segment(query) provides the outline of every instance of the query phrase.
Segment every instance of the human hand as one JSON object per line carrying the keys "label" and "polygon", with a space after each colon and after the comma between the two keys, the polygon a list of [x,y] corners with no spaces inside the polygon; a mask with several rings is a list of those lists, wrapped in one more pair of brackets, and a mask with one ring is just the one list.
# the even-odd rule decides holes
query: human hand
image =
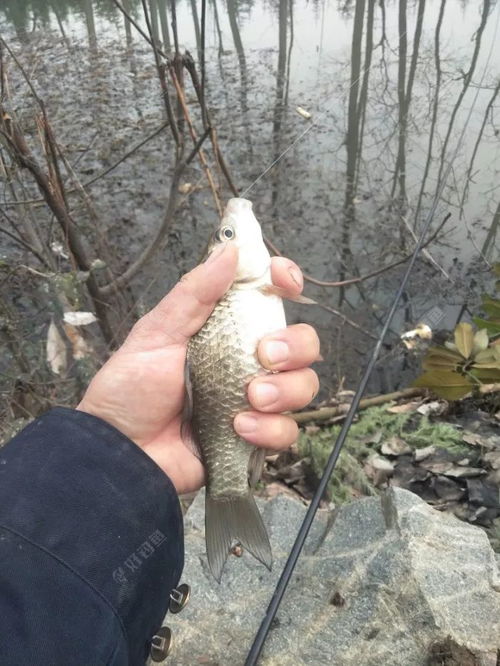
{"label": "human hand", "polygon": [[[77,409],[101,418],[114,426],[145,451],[170,478],[179,494],[199,489],[204,482],[203,464],[184,444],[181,437],[182,410],[184,399],[184,368],[188,341],[204,324],[218,301],[231,285],[236,271],[237,249],[230,243],[182,278],[160,303],[136,323],[124,343],[94,377]],[[305,324],[298,324],[264,337],[258,345],[258,357],[263,367],[280,372],[256,377],[248,386],[248,398],[253,409],[237,415],[234,421],[235,432],[252,444],[278,451],[287,448],[295,441],[298,431],[295,420],[279,412],[302,408],[315,397],[319,385],[316,373],[308,367],[319,355],[319,340],[313,328]],[[295,263],[283,258],[272,258],[272,283],[297,296],[302,290],[302,275]]]}

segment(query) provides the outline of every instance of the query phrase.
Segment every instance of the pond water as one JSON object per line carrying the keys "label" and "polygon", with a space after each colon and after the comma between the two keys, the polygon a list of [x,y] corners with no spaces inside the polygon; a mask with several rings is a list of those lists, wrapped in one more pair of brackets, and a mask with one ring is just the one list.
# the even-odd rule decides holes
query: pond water
{"label": "pond water", "polygon": [[[449,212],[451,216],[416,266],[369,390],[384,391],[403,385],[416,374],[416,361],[403,354],[397,336],[427,316],[433,327],[449,328],[475,308],[482,289],[490,286],[490,264],[498,259],[500,242],[499,115],[500,64],[499,35],[500,6],[490,1],[421,0],[336,2],[332,0],[209,0],[206,4],[205,59],[205,100],[234,186],[250,200],[268,238],[284,254],[294,259],[317,281],[336,281],[371,273],[409,254],[429,214],[435,232]],[[16,114],[37,155],[43,156],[36,144],[35,100],[12,56],[18,59],[44,104],[59,146],[88,195],[85,199],[64,170],[73,190],[68,202],[79,230],[91,240],[94,256],[105,260],[115,276],[133,263],[155,235],[165,213],[174,166],[174,143],[168,130],[158,134],[116,166],[117,162],[164,123],[165,114],[152,48],[110,0],[2,1],[0,8],[1,33],[9,48],[2,51],[8,80],[3,89],[5,107]],[[306,293],[323,305],[342,312],[349,322],[319,307],[289,306],[289,321],[310,321],[320,330],[324,360],[320,368],[324,395],[334,393],[342,383],[353,389],[404,270],[402,265],[344,289],[306,282]],[[218,214],[203,170],[194,159],[181,177],[179,200],[173,220],[151,255],[113,304],[120,339],[136,314],[152,306],[180,276],[197,262]],[[12,236],[0,234],[3,257],[26,264],[27,251],[14,241],[7,221],[34,215],[43,246],[51,247],[61,272],[73,270],[60,235],[32,180],[23,173],[13,184],[4,168],[0,186],[4,226]],[[153,33],[162,51],[172,55],[175,41],[172,20],[175,16],[180,52],[188,50],[199,67],[201,54],[202,6],[195,0],[146,0]],[[40,305],[35,317],[27,315],[38,301],[22,293],[11,304],[28,339],[43,341],[50,314]],[[198,137],[204,132],[193,89],[185,71],[186,100]],[[231,193],[206,140],[204,145],[215,183],[225,201]],[[148,30],[141,2],[122,2],[142,30]]]}

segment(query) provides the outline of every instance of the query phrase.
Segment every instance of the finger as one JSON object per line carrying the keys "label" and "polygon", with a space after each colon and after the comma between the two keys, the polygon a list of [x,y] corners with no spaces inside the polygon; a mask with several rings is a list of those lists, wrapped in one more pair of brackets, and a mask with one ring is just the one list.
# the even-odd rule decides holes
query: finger
{"label": "finger", "polygon": [[273,257],[271,263],[271,274],[273,284],[284,289],[291,295],[298,295],[302,292],[303,286],[303,277],[301,269],[292,261],[283,257]]}
{"label": "finger", "polygon": [[298,435],[298,427],[294,420],[289,416],[278,414],[268,414],[256,412],[243,412],[236,416],[234,422],[234,427],[237,433],[247,441],[257,446],[278,450],[289,448],[296,440]]}
{"label": "finger", "polygon": [[307,324],[296,324],[264,337],[258,345],[258,357],[261,364],[266,368],[272,370],[290,370],[304,368],[319,359],[320,349],[319,339],[315,330]]}
{"label": "finger", "polygon": [[263,412],[278,412],[289,411],[304,408],[316,395],[319,388],[319,381],[316,373],[310,368],[267,375],[255,379],[248,385],[248,396],[250,404],[256,409]]}
{"label": "finger", "polygon": [[227,243],[212,253],[207,261],[198,266],[182,278],[166,296],[161,300],[159,304],[137,322],[125,344],[143,350],[167,344],[183,344],[202,327],[218,301],[230,287],[235,275],[238,255],[236,245]]}

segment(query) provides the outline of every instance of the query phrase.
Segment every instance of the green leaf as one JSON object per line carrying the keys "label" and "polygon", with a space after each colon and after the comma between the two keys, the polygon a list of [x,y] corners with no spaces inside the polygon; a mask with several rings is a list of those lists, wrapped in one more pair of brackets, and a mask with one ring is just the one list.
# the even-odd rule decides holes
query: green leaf
{"label": "green leaf", "polygon": [[495,318],[500,317],[500,300],[492,298],[487,295],[483,295],[482,300],[482,309],[488,314]]}
{"label": "green leaf", "polygon": [[474,356],[474,364],[481,363],[487,363],[496,361],[496,356],[492,347],[487,349],[480,352]]}
{"label": "green leaf", "polygon": [[496,368],[500,370],[500,361],[495,360],[491,362],[475,363],[472,367],[472,368],[485,369],[491,369]]}
{"label": "green leaf", "polygon": [[480,368],[472,368],[470,371],[471,374],[481,382],[491,383],[492,382],[496,382],[500,380],[500,370],[496,369]]}
{"label": "green leaf", "polygon": [[474,385],[470,379],[456,372],[445,370],[434,370],[426,372],[415,380],[412,385],[416,387],[423,387],[428,388],[441,397],[452,400],[456,400],[465,396],[471,391]]}
{"label": "green leaf", "polygon": [[486,328],[490,336],[500,334],[500,319],[487,320],[483,318],[475,317],[474,316],[473,320],[476,325],[481,328]]}
{"label": "green leaf", "polygon": [[428,351],[422,362],[422,367],[427,370],[436,369],[442,369],[455,370],[460,363],[463,363],[463,358],[458,352],[450,351],[443,347],[435,347],[428,350]]}
{"label": "green leaf", "polygon": [[472,353],[474,357],[476,354],[485,350],[488,348],[489,340],[487,329],[484,328],[477,331],[474,336],[473,341],[473,346]]}
{"label": "green leaf", "polygon": [[473,348],[474,334],[471,324],[467,323],[459,323],[455,329],[454,336],[455,344],[458,350],[466,360],[470,357]]}

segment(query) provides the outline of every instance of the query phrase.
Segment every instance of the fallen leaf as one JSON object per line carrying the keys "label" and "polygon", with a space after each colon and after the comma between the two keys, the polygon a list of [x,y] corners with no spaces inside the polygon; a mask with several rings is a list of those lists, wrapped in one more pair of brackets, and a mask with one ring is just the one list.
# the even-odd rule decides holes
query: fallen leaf
{"label": "fallen leaf", "polygon": [[418,406],[417,412],[425,416],[438,415],[442,414],[448,408],[448,404],[443,401],[431,401]]}
{"label": "fallen leaf", "polygon": [[92,348],[85,340],[76,327],[65,323],[64,328],[66,334],[71,344],[73,359],[78,360],[85,358],[92,352]]}
{"label": "fallen leaf", "polygon": [[410,453],[412,449],[404,440],[397,436],[394,436],[382,444],[381,449],[381,453],[385,455],[396,456],[404,455]]}
{"label": "fallen leaf", "polygon": [[436,452],[436,448],[434,445],[430,445],[430,446],[414,450],[414,457],[415,461],[419,462],[423,460],[429,456],[434,454]]}
{"label": "fallen leaf", "polygon": [[178,190],[180,194],[187,194],[193,189],[193,185],[190,183],[183,183],[179,185]]}
{"label": "fallen leaf", "polygon": [[465,478],[474,477],[486,474],[486,470],[480,468],[466,467],[452,466],[451,468],[443,472],[444,476],[449,476],[455,478]]}
{"label": "fallen leaf", "polygon": [[463,441],[468,444],[474,446],[479,446],[490,450],[496,447],[489,442],[487,438],[483,437],[479,434],[468,431],[464,431],[462,435]]}
{"label": "fallen leaf", "polygon": [[297,106],[295,110],[296,110],[296,112],[304,118],[310,120],[312,117],[311,113],[306,110],[302,107],[301,106]]}
{"label": "fallen leaf", "polygon": [[87,325],[93,323],[97,321],[97,317],[91,312],[73,311],[69,311],[64,313],[63,318],[64,322],[73,326],[80,326]]}
{"label": "fallen leaf", "polygon": [[53,373],[59,375],[67,368],[67,356],[65,343],[57,327],[52,318],[47,331],[46,350],[47,361]]}
{"label": "fallen leaf", "polygon": [[416,401],[412,401],[392,406],[387,408],[386,410],[388,413],[392,413],[396,414],[401,413],[407,413],[411,412],[416,411],[421,403],[421,399]]}
{"label": "fallen leaf", "polygon": [[484,461],[488,463],[492,468],[493,469],[500,469],[500,450],[496,451],[494,451],[486,453],[483,457]]}

